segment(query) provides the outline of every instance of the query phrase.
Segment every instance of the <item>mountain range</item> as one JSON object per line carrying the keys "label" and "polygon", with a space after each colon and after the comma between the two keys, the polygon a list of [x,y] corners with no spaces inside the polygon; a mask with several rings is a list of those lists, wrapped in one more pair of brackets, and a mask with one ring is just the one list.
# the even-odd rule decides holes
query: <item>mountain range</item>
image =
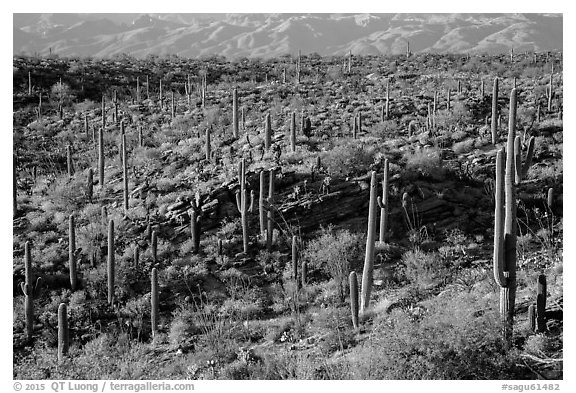
{"label": "mountain range", "polygon": [[127,54],[138,57],[175,54],[185,57],[221,55],[231,58],[246,57],[274,57],[296,53],[301,49],[302,54],[317,53],[324,56],[352,53],[356,55],[405,53],[409,42],[410,52],[457,53],[500,53],[513,51],[557,51],[563,49],[563,14],[296,14],[56,14],[13,14],[13,54],[44,55],[109,57],[119,54]]}

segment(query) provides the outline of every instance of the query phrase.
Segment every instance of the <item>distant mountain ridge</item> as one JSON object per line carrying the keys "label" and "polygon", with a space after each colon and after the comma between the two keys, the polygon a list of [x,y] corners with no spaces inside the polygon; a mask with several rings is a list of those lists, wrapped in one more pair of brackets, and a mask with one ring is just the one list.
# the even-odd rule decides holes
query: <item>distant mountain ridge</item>
{"label": "distant mountain ridge", "polygon": [[412,52],[457,53],[507,53],[512,47],[516,51],[554,51],[563,49],[563,14],[557,14],[13,14],[13,54],[46,55],[51,51],[62,56],[83,56],[108,57],[123,53],[138,57],[171,54],[187,57],[222,55],[232,58],[243,57],[273,57],[296,53],[299,49],[304,54],[316,52],[321,55],[343,55],[351,51],[355,55],[405,53],[408,41]]}

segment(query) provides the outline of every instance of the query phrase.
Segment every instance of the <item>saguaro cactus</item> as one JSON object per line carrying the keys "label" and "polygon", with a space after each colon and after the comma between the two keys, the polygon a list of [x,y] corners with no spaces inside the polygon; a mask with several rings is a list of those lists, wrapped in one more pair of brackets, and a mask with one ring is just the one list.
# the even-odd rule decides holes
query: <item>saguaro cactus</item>
{"label": "saguaro cactus", "polygon": [[114,221],[110,219],[108,227],[108,244],[107,267],[107,278],[108,300],[108,304],[112,305],[114,301],[115,270],[115,260],[114,229]]}
{"label": "saguaro cactus", "polygon": [[87,185],[86,192],[87,198],[89,203],[92,203],[93,193],[93,169],[89,167],[87,177]]}
{"label": "saguaro cactus", "polygon": [[390,100],[390,83],[389,78],[386,83],[386,93],[385,112],[385,119],[389,119]]}
{"label": "saguaro cactus", "polygon": [[274,188],[275,172],[272,167],[269,171],[269,194],[267,200],[267,234],[266,238],[267,242],[267,250],[270,251],[272,247],[273,236],[274,216],[273,208],[274,202]]}
{"label": "saguaro cactus", "polygon": [[210,130],[211,129],[207,128],[205,134],[205,159],[209,161],[211,158],[211,145],[210,134]]}
{"label": "saguaro cactus", "polygon": [[376,222],[377,190],[376,171],[371,172],[370,194],[367,235],[365,259],[362,281],[361,296],[361,311],[365,312],[369,305],[373,279],[374,257],[375,242]]}
{"label": "saguaro cactus", "polygon": [[103,94],[102,99],[101,107],[102,119],[102,129],[105,129],[106,125],[106,106],[105,97]]}
{"label": "saguaro cactus", "polygon": [[38,292],[41,281],[40,277],[37,278],[35,287],[33,281],[32,268],[31,245],[28,240],[25,244],[25,256],[24,260],[25,272],[25,281],[20,284],[20,289],[25,297],[24,310],[25,308],[26,331],[26,336],[29,341],[33,335],[33,322],[34,318],[33,303],[33,295]]}
{"label": "saguaro cactus", "polygon": [[497,122],[498,116],[498,78],[496,77],[493,82],[492,103],[492,109],[491,126],[492,144],[496,145],[498,137],[498,120]]}
{"label": "saguaro cactus", "polygon": [[292,111],[291,116],[290,131],[290,135],[291,151],[294,152],[296,151],[296,113]]}
{"label": "saguaro cactus", "polygon": [[536,311],[536,305],[534,304],[530,304],[528,308],[528,319],[527,323],[529,331],[531,332],[535,332],[536,330],[536,318],[537,320]]}
{"label": "saguaro cactus", "polygon": [[542,333],[546,331],[546,320],[545,313],[546,305],[547,289],[546,276],[542,274],[538,276],[537,296],[536,303],[536,330],[538,333]]}
{"label": "saguaro cactus", "polygon": [[191,228],[191,238],[193,245],[193,254],[198,254],[200,246],[201,228],[201,210],[199,194],[197,199],[192,201],[192,207],[189,212],[191,223],[190,222]]}
{"label": "saguaro cactus", "polygon": [[389,183],[389,160],[385,158],[384,165],[382,185],[382,194],[380,212],[381,213],[380,220],[380,225],[379,242],[386,242],[388,224],[389,206],[389,199],[388,195]]}
{"label": "saguaro cactus", "polygon": [[272,130],[270,113],[267,113],[265,119],[265,149],[268,151],[271,145]]}
{"label": "saguaro cactus", "polygon": [[86,136],[87,141],[89,138],[89,124],[87,115],[85,112],[84,117],[84,129]]}
{"label": "saguaro cactus", "polygon": [[153,268],[151,272],[151,320],[152,338],[157,334],[159,318],[158,319],[159,307],[159,303],[158,280],[158,276],[157,269]]}
{"label": "saguaro cactus", "polygon": [[552,64],[552,69],[549,78],[548,94],[547,111],[550,112],[552,111],[552,100],[554,92],[553,89],[553,78],[554,68]]}
{"label": "saguaro cactus", "polygon": [[122,154],[123,176],[123,205],[125,214],[127,214],[129,209],[129,192],[127,162],[127,153],[126,140],[126,136],[124,133],[122,136]]}
{"label": "saguaro cactus", "polygon": [[104,189],[104,170],[105,162],[104,149],[104,145],[103,132],[104,128],[100,128],[98,138],[99,144],[98,148],[99,156],[99,183],[100,189]]}
{"label": "saguaro cactus", "polygon": [[58,308],[58,362],[63,362],[68,353],[69,345],[68,317],[67,312],[67,307],[65,303],[61,303]]}
{"label": "saguaro cactus", "polygon": [[516,90],[512,89],[510,97],[509,132],[507,146],[506,168],[504,173],[504,154],[502,150],[497,153],[496,168],[495,220],[494,241],[494,275],[496,283],[500,286],[500,312],[504,325],[504,337],[509,347],[511,344],[516,288],[516,205],[514,181],[515,177],[515,169],[514,148],[516,117]]}
{"label": "saguaro cactus", "polygon": [[358,292],[358,286],[357,275],[355,271],[351,271],[349,275],[350,302],[352,319],[354,329],[359,329],[359,315]]}
{"label": "saguaro cactus", "polygon": [[238,138],[239,134],[239,127],[238,106],[238,99],[237,90],[236,86],[233,90],[232,95],[232,114],[233,134],[234,138]]}
{"label": "saguaro cactus", "polygon": [[307,283],[307,263],[304,259],[302,262],[301,271],[301,279],[302,287],[305,287]]}
{"label": "saguaro cactus", "polygon": [[259,177],[259,213],[260,231],[261,235],[264,235],[266,228],[265,204],[265,177],[266,173],[264,169],[261,169]]}
{"label": "saguaro cactus", "polygon": [[73,214],[69,216],[69,274],[70,278],[71,290],[74,291],[77,289],[78,281],[77,277],[76,260],[76,251],[75,220]]}
{"label": "saguaro cactus", "polygon": [[158,263],[157,262],[157,232],[154,230],[153,229],[151,236],[151,248],[152,256],[154,264]]}
{"label": "saguaro cactus", "polygon": [[248,192],[245,185],[245,160],[243,157],[239,165],[239,174],[238,174],[240,186],[240,190],[236,194],[236,201],[238,210],[241,215],[241,219],[243,235],[243,249],[244,253],[248,253],[249,238],[248,229],[248,212],[252,212],[253,206],[253,193],[251,193],[250,203],[248,203]]}

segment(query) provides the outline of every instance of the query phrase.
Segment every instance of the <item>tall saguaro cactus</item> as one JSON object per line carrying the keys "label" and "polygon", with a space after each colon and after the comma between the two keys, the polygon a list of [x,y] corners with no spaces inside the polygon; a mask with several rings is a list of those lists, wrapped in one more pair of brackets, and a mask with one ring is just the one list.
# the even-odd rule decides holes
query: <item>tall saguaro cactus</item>
{"label": "tall saguaro cactus", "polygon": [[275,172],[272,167],[269,171],[269,194],[267,200],[267,233],[266,238],[267,250],[270,251],[272,247],[273,236],[274,216],[273,210],[274,198],[274,186]]}
{"label": "tall saguaro cactus", "polygon": [[515,169],[514,148],[516,117],[516,89],[512,89],[510,97],[509,130],[507,145],[507,156],[504,170],[504,154],[502,150],[497,153],[496,166],[496,176],[494,250],[494,278],[500,289],[500,312],[504,325],[504,337],[509,347],[511,345],[514,311],[516,288],[516,204],[515,187]]}
{"label": "tall saguaro cactus", "polygon": [[75,224],[75,220],[73,214],[69,216],[69,274],[70,278],[71,290],[74,291],[77,289],[78,281],[77,277],[76,260],[76,247]]}
{"label": "tall saguaro cactus", "polygon": [[296,113],[292,111],[291,115],[290,130],[290,135],[291,151],[294,152],[296,151]]}
{"label": "tall saguaro cactus", "polygon": [[99,183],[100,189],[104,189],[104,169],[105,165],[104,146],[104,140],[103,135],[104,127],[99,130],[98,138],[99,166]]}
{"label": "tall saguaro cactus", "polygon": [[127,214],[129,209],[129,192],[127,162],[127,153],[126,140],[126,136],[124,133],[122,136],[122,154],[123,176],[123,206],[125,214]]}
{"label": "tall saguaro cactus", "polygon": [[238,98],[237,89],[236,86],[233,90],[232,95],[232,114],[233,132],[233,136],[234,138],[238,138],[239,134],[239,126],[238,105]]}
{"label": "tall saguaro cactus", "polygon": [[192,207],[189,211],[190,218],[191,222],[191,238],[193,246],[193,254],[198,254],[200,246],[201,228],[201,207],[200,196],[197,192],[197,197],[192,202]]}
{"label": "tall saguaro cactus", "polygon": [[108,227],[108,244],[107,267],[107,282],[108,298],[108,302],[111,306],[114,301],[115,270],[115,260],[114,229],[114,221],[110,219]]}
{"label": "tall saguaro cactus", "polygon": [[496,145],[498,137],[498,120],[497,122],[498,116],[498,80],[497,76],[494,80],[493,85],[492,99],[491,128],[492,144]]}
{"label": "tall saguaro cactus", "polygon": [[243,235],[243,251],[246,255],[248,252],[249,244],[248,221],[248,212],[252,212],[253,208],[253,199],[254,195],[251,192],[250,204],[248,201],[248,191],[245,184],[246,183],[245,176],[245,160],[243,157],[239,165],[239,174],[238,174],[240,186],[240,190],[236,194],[236,198],[237,208],[241,215],[241,219]]}
{"label": "tall saguaro cactus", "polygon": [[373,279],[374,259],[376,223],[377,189],[376,171],[371,172],[370,194],[367,235],[365,259],[362,281],[361,294],[361,312],[365,312],[369,305]]}
{"label": "tall saguaro cactus", "polygon": [[25,256],[24,260],[25,274],[25,281],[20,284],[20,288],[25,298],[24,306],[26,326],[26,336],[29,341],[33,335],[33,322],[34,318],[33,303],[33,295],[38,292],[41,280],[39,276],[34,287],[32,269],[31,245],[28,240],[25,244]]}
{"label": "tall saguaro cactus", "polygon": [[105,97],[103,94],[102,99],[101,107],[102,117],[102,129],[104,130],[106,126],[106,106]]}
{"label": "tall saguaro cactus", "polygon": [[548,94],[547,111],[550,112],[552,111],[552,100],[554,92],[553,89],[553,78],[554,68],[552,64],[552,69],[549,78]]}
{"label": "tall saguaro cactus", "polygon": [[151,272],[151,320],[152,338],[157,334],[158,328],[159,317],[158,316],[159,312],[159,308],[158,273],[156,268],[153,268]]}
{"label": "tall saguaro cactus", "polygon": [[157,262],[157,246],[158,242],[157,237],[157,233],[154,229],[151,234],[151,248],[152,256],[154,264],[158,263]]}
{"label": "tall saguaro cactus", "polygon": [[389,198],[388,194],[389,186],[389,160],[385,158],[384,165],[382,185],[382,193],[380,213],[381,213],[380,220],[380,225],[379,242],[385,242],[387,237],[388,219],[390,209],[389,206]]}
{"label": "tall saguaro cactus", "polygon": [[211,158],[211,141],[210,128],[207,128],[205,134],[205,159],[209,161]]}
{"label": "tall saguaro cactus", "polygon": [[265,149],[268,151],[271,145],[271,139],[272,133],[271,118],[270,113],[267,113],[265,119]]}
{"label": "tall saguaro cactus", "polygon": [[69,345],[69,335],[68,322],[67,307],[65,303],[61,303],[58,308],[58,349],[57,354],[58,358],[58,362],[63,362],[68,353]]}
{"label": "tall saguaro cactus", "polygon": [[265,204],[265,177],[266,173],[264,169],[261,169],[259,177],[259,211],[260,233],[262,235],[264,235],[266,228]]}
{"label": "tall saguaro cactus", "polygon": [[390,100],[390,83],[389,78],[386,83],[386,93],[385,112],[385,118],[386,120],[389,119]]}
{"label": "tall saguaro cactus", "polygon": [[88,168],[88,177],[86,183],[86,199],[87,197],[89,203],[92,203],[92,198],[94,195],[94,171],[92,168]]}

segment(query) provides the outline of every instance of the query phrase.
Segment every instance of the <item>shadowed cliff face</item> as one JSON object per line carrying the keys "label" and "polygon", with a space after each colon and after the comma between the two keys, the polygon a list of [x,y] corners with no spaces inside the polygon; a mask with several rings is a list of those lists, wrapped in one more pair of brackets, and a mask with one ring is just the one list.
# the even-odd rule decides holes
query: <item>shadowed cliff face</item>
{"label": "shadowed cliff face", "polygon": [[13,54],[47,54],[51,51],[62,56],[87,56],[106,57],[122,53],[143,57],[150,54],[176,54],[189,57],[215,54],[230,57],[276,57],[301,50],[303,54],[315,52],[324,55],[363,54],[392,54],[405,53],[409,42],[410,52],[469,53],[483,52],[496,53],[508,52],[512,47],[516,52],[562,50],[563,15],[559,14],[148,14],[14,14],[14,31]]}

